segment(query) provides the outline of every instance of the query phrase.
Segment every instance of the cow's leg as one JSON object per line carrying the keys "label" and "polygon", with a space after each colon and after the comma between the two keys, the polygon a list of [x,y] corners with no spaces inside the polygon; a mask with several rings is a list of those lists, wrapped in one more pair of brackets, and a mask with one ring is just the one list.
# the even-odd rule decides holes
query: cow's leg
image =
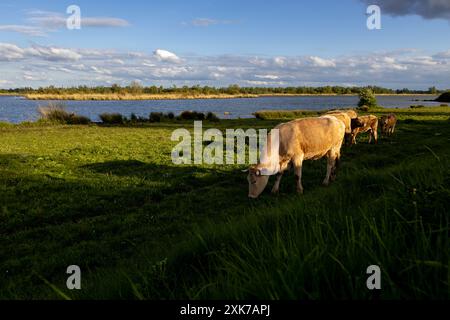
{"label": "cow's leg", "polygon": [[341,155],[340,154],[340,150],[338,150],[335,154],[335,161],[334,166],[332,170],[331,177],[331,181],[335,181],[337,174],[337,172],[339,168],[340,163],[340,159]]}
{"label": "cow's leg", "polygon": [[323,180],[323,184],[324,186],[328,186],[330,182],[330,179],[332,171],[335,165],[335,155],[332,149],[328,152],[327,159],[327,171],[325,179]]}
{"label": "cow's leg", "polygon": [[294,157],[293,161],[295,177],[296,181],[296,187],[297,191],[299,194],[303,194],[303,188],[301,180],[302,178],[302,165],[304,157],[305,156],[302,155]]}
{"label": "cow's leg", "polygon": [[373,139],[374,137],[374,143],[377,144],[378,140],[378,131],[376,127],[373,131],[372,129]]}
{"label": "cow's leg", "polygon": [[281,180],[284,173],[280,171],[276,176],[276,180],[271,192],[273,193],[271,194],[277,194],[279,193],[279,189]]}
{"label": "cow's leg", "polygon": [[356,139],[357,133],[352,133],[351,140],[351,144],[353,145],[357,144]]}
{"label": "cow's leg", "polygon": [[368,143],[370,144],[372,140],[373,132],[373,130],[370,130],[369,133],[369,139]]}

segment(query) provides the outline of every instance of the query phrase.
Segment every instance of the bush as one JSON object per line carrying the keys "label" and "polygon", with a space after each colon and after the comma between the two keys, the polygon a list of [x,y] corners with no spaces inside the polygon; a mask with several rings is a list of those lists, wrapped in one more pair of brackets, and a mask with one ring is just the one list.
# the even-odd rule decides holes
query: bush
{"label": "bush", "polygon": [[57,123],[66,124],[72,124],[76,125],[81,124],[88,124],[92,121],[88,117],[76,115],[75,113],[70,113],[65,109],[65,105],[60,103],[51,102],[46,106],[42,106],[38,107],[38,112],[40,115],[41,120]]}
{"label": "bush", "polygon": [[213,122],[219,122],[220,120],[215,113],[209,112],[208,112],[206,116],[206,120]]}
{"label": "bush", "polygon": [[167,115],[167,117],[170,121],[171,120],[175,119],[175,116],[173,112],[169,112]]}
{"label": "bush", "polygon": [[195,111],[184,111],[180,114],[179,119],[186,120],[205,120],[205,117],[204,113],[199,112]]}
{"label": "bush", "polygon": [[423,108],[426,106],[422,105],[411,105],[410,108],[412,109]]}
{"label": "bush", "polygon": [[362,107],[365,106],[369,109],[372,109],[377,107],[378,106],[376,98],[372,90],[367,88],[360,90],[359,97],[360,99],[358,104],[358,108],[360,111]]}
{"label": "bush", "polygon": [[435,101],[440,102],[450,102],[450,91],[448,91],[446,92],[441,94]]}
{"label": "bush", "polygon": [[67,124],[80,125],[85,125],[91,123],[91,120],[87,117],[73,114],[69,122],[67,122]]}
{"label": "bush", "polygon": [[123,124],[126,120],[126,118],[122,115],[119,113],[104,113],[99,116],[103,123],[106,124]]}
{"label": "bush", "polygon": [[150,122],[161,122],[162,117],[163,119],[163,114],[159,112],[151,112],[149,118]]}
{"label": "bush", "polygon": [[138,122],[138,118],[133,112],[130,116],[130,120],[133,124],[134,123]]}
{"label": "bush", "polygon": [[446,104],[441,104],[440,107],[448,107],[448,105]]}

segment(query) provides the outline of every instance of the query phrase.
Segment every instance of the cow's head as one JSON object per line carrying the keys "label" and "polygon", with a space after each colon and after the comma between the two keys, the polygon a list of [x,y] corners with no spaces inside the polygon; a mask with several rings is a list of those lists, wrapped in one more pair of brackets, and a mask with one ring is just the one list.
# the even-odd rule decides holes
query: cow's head
{"label": "cow's head", "polygon": [[269,175],[265,174],[264,169],[261,169],[257,167],[250,167],[248,171],[248,175],[247,178],[249,185],[249,190],[248,197],[251,198],[256,199],[264,190],[267,185],[269,179]]}
{"label": "cow's head", "polygon": [[352,133],[354,129],[359,128],[364,126],[364,124],[358,116],[357,118],[355,118],[351,119],[351,127]]}

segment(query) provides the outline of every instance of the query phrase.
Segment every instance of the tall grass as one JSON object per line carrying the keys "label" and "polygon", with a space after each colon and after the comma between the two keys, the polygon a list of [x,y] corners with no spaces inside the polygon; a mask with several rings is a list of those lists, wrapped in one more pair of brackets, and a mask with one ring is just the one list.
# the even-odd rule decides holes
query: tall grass
{"label": "tall grass", "polygon": [[[438,159],[430,149],[428,156],[405,166],[394,165],[383,172],[362,165],[357,172],[346,175],[337,186],[306,197],[301,201],[294,199],[282,202],[263,210],[257,210],[240,220],[231,220],[220,227],[213,223],[197,229],[192,240],[171,259],[166,267],[169,278],[162,283],[145,280],[152,286],[141,288],[150,298],[155,298],[163,292],[173,298],[208,299],[369,299],[378,295],[383,298],[419,299],[440,298],[448,296],[448,280],[449,216],[441,213],[450,211],[447,159]],[[366,286],[366,268],[371,265],[380,265],[382,272],[382,291],[377,293],[369,291]],[[168,292],[157,289],[170,288]]]}
{"label": "tall grass", "polygon": [[38,112],[40,116],[41,120],[57,123],[68,124],[88,124],[91,122],[89,118],[71,113],[67,111],[64,104],[53,102],[49,102],[48,105],[38,107]]}

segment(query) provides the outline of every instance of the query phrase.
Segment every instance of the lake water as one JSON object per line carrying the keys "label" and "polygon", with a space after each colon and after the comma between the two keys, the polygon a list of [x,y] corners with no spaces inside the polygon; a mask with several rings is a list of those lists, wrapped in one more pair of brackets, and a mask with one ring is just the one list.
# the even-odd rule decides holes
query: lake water
{"label": "lake water", "polygon": [[[191,110],[216,113],[221,118],[246,118],[253,117],[252,113],[261,110],[290,110],[294,109],[313,110],[319,110],[337,108],[356,107],[359,98],[355,96],[299,96],[297,97],[269,97],[238,99],[182,100],[152,100],[130,101],[63,101],[69,111],[89,117],[92,121],[99,121],[98,114],[117,112],[127,116],[134,112],[137,116],[148,116],[150,112],[171,112],[178,114],[186,110]],[[41,105],[46,105],[47,101],[28,100],[22,97],[10,96],[0,96],[0,121],[15,123],[26,121],[35,121],[38,117],[37,108]],[[388,107],[406,108],[413,104],[420,104],[430,106],[439,105],[439,103],[421,100],[427,99],[432,100],[437,96],[378,96],[378,102],[381,106]]]}

